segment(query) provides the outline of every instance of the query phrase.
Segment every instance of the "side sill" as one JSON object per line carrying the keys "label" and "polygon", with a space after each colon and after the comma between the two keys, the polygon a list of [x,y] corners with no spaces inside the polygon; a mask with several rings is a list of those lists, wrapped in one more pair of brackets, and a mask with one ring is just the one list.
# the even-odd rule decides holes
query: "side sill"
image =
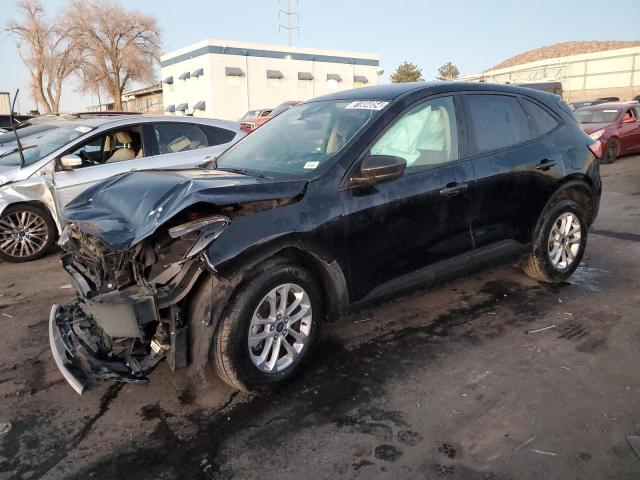
{"label": "side sill", "polygon": [[473,272],[513,261],[526,253],[528,246],[515,240],[504,240],[491,245],[485,246],[423,268],[387,282],[376,287],[363,298],[354,304],[354,308],[360,308],[366,305],[386,299],[393,294],[408,293],[413,290],[430,286]]}

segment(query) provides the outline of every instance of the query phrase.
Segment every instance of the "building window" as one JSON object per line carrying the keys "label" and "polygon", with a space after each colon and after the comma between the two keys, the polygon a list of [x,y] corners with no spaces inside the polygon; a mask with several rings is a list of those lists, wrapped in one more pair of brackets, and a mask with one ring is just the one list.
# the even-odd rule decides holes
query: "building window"
{"label": "building window", "polygon": [[182,73],[179,77],[180,80],[185,80],[189,79],[191,75],[189,71]]}
{"label": "building window", "polygon": [[192,78],[197,78],[201,76],[203,76],[203,68],[199,68],[190,73]]}
{"label": "building window", "polygon": [[298,80],[311,81],[314,79],[312,73],[308,72],[298,72]]}
{"label": "building window", "polygon": [[204,111],[206,109],[206,105],[205,101],[199,101],[194,105],[193,109],[196,110],[200,110]]}
{"label": "building window", "polygon": [[338,74],[333,74],[329,73],[331,74],[327,74],[327,80],[330,81],[332,80],[337,82],[341,82],[342,80],[341,76]]}
{"label": "building window", "polygon": [[178,105],[177,105],[175,109],[175,111],[184,112],[188,109],[188,103],[182,103]]}
{"label": "building window", "polygon": [[169,105],[165,110],[165,112],[170,113],[175,113],[175,109],[176,111],[175,105],[171,104],[173,105]]}
{"label": "building window", "polygon": [[283,75],[281,71],[277,70],[267,70],[266,73],[266,75],[268,79],[282,79],[283,77]]}
{"label": "building window", "polygon": [[354,83],[360,83],[364,84],[368,83],[368,79],[366,76],[358,75],[354,75]]}
{"label": "building window", "polygon": [[168,76],[163,80],[163,84],[164,83],[168,85],[172,85],[174,81],[173,78],[173,76]]}

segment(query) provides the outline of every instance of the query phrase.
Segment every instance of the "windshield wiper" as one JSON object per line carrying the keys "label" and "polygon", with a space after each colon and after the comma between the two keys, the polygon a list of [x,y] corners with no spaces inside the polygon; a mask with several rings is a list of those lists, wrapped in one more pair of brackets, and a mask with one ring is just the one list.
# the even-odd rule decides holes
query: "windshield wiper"
{"label": "windshield wiper", "polygon": [[20,164],[21,169],[25,167],[25,160],[23,152],[22,144],[21,144],[19,136],[17,132],[16,124],[14,122],[14,113],[15,105],[19,91],[19,89],[17,89],[11,105],[10,120],[12,130],[15,136],[18,149],[19,153],[20,153],[21,165]]}
{"label": "windshield wiper", "polygon": [[259,172],[254,171],[241,168],[227,167],[218,167],[215,164],[216,170],[225,171],[233,173],[238,173],[243,175],[252,176],[260,178],[266,179],[270,178]]}

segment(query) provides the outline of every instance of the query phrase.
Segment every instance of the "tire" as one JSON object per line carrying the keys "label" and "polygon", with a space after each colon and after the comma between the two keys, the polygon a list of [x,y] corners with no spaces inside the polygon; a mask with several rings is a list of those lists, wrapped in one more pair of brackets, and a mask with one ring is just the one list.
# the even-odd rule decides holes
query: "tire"
{"label": "tire", "polygon": [[[0,217],[0,259],[15,263],[28,262],[42,257],[48,252],[55,240],[57,232],[55,224],[52,218],[44,208],[28,204],[7,207]],[[15,235],[19,235],[23,240],[19,240]]]}
{"label": "tire", "polygon": [[[567,280],[579,265],[586,247],[587,237],[587,226],[585,213],[578,203],[570,199],[560,199],[545,210],[539,219],[533,239],[532,250],[527,259],[523,269],[527,275],[539,281],[551,283],[560,283]],[[558,235],[563,218],[573,223],[568,227],[571,231],[575,231],[575,225],[579,224],[578,239],[575,234]],[[554,248],[555,246],[565,250],[565,253]],[[551,233],[555,226],[553,238]],[[562,240],[563,236],[568,240]]]}
{"label": "tire", "polygon": [[611,164],[616,160],[619,148],[619,144],[617,139],[613,138],[608,140],[607,147],[604,153],[601,164]]}
{"label": "tire", "polygon": [[[323,298],[318,282],[310,272],[292,263],[281,263],[267,269],[240,287],[227,307],[214,336],[212,362],[219,377],[233,387],[249,393],[260,394],[272,392],[284,386],[302,370],[312,355],[318,341],[321,322],[324,317]],[[288,302],[301,297],[300,305],[287,314],[268,325],[252,325],[253,315],[265,319],[281,308],[282,285],[289,285]],[[258,338],[267,337],[250,346],[249,331]],[[285,339],[289,346],[295,349],[302,347],[296,357],[284,344]],[[275,346],[280,346],[282,357],[277,357],[273,363]],[[298,341],[289,333],[292,329],[305,343]],[[275,304],[270,303],[267,298],[271,293]],[[259,366],[257,362],[264,356],[267,348],[266,357]],[[289,328],[283,321],[292,319]],[[307,335],[301,335],[304,327]],[[311,310],[304,310],[308,304]],[[286,303],[290,308],[293,303]]]}

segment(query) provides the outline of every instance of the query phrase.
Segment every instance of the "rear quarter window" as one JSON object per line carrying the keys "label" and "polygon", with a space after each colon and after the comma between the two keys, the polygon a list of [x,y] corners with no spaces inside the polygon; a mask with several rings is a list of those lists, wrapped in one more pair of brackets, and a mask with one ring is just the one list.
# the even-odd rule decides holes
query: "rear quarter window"
{"label": "rear quarter window", "polygon": [[522,98],[521,102],[529,121],[530,132],[533,138],[536,138],[545,134],[554,129],[558,124],[555,118],[541,107],[529,100]]}
{"label": "rear quarter window", "polygon": [[466,94],[467,115],[469,119],[468,123],[470,128],[471,154],[479,154],[502,149],[523,143],[533,138],[527,115],[516,97],[504,95],[484,94]]}
{"label": "rear quarter window", "polygon": [[209,146],[213,146],[227,143],[233,140],[236,134],[236,132],[223,128],[206,125],[199,125],[204,132],[207,138]]}

